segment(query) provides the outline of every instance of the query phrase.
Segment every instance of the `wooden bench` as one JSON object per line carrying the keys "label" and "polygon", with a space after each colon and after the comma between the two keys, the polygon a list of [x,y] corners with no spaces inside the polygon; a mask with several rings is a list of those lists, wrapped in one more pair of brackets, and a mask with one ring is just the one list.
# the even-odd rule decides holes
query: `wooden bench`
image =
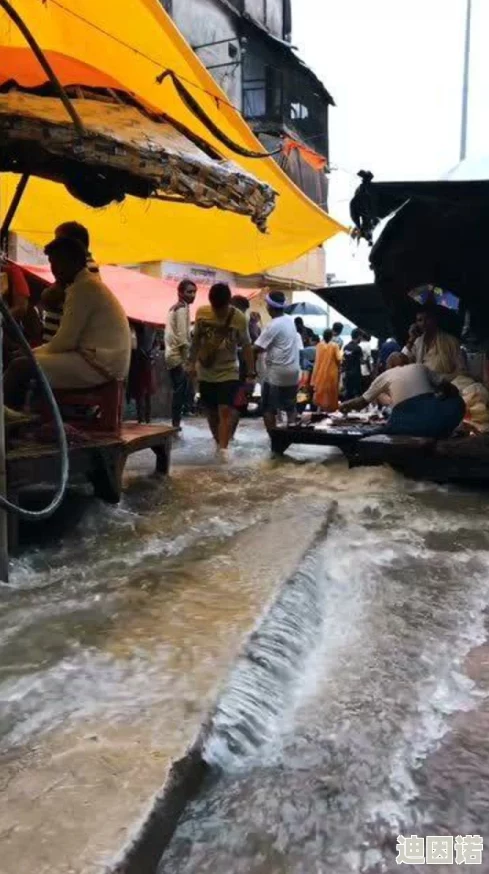
{"label": "wooden bench", "polygon": [[270,436],[272,451],[276,454],[283,455],[292,444],[319,446],[337,447],[348,457],[361,439],[374,429],[354,425],[340,427],[332,427],[327,430],[317,429],[307,426],[299,426],[276,428],[271,431]]}
{"label": "wooden bench", "polygon": [[355,451],[350,460],[351,466],[366,465],[380,465],[386,463],[394,466],[409,459],[410,461],[432,456],[436,446],[436,441],[432,439],[408,436],[375,435],[361,439],[355,446]]}
{"label": "wooden bench", "polygon": [[[70,472],[70,483],[85,480],[92,484],[95,496],[106,502],[114,504],[120,502],[124,469],[129,456],[143,450],[151,449],[156,457],[156,474],[167,475],[170,469],[172,442],[176,429],[165,425],[140,425],[135,422],[123,423],[119,435],[86,434],[88,442],[71,446],[69,450]],[[9,499],[18,505],[22,491],[43,485],[54,486],[59,480],[60,461],[58,449],[55,445],[20,441],[7,451],[6,462],[7,486]],[[9,514],[9,547],[11,552],[15,552],[18,540],[18,517]]]}

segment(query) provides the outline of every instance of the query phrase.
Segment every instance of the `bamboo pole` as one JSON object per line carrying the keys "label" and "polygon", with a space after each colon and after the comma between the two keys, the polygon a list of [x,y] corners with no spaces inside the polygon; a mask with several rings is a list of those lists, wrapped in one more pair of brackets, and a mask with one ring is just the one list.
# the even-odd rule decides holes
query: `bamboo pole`
{"label": "bamboo pole", "polygon": [[[3,331],[2,318],[0,313],[0,495],[7,497],[6,462],[5,416],[4,407],[3,384]],[[9,569],[8,538],[8,520],[6,511],[0,508],[0,580],[8,583]],[[0,288],[2,284],[3,269],[2,262],[0,258]]]}

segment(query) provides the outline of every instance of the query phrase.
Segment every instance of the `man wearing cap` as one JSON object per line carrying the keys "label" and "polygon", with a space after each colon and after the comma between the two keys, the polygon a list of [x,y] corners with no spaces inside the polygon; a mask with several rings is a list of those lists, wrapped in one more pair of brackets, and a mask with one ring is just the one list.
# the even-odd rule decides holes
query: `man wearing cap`
{"label": "man wearing cap", "polygon": [[255,345],[256,355],[265,354],[265,380],[262,390],[262,402],[265,426],[269,432],[276,427],[278,412],[286,412],[289,426],[295,422],[297,393],[300,376],[300,340],[294,321],[285,311],[287,304],[283,292],[270,292],[266,298],[267,310],[272,320],[262,332]]}
{"label": "man wearing cap", "polygon": [[[102,281],[87,268],[87,251],[81,243],[66,236],[52,240],[45,248],[55,280],[66,289],[66,300],[59,329],[51,340],[35,350],[37,361],[44,371],[52,387],[56,389],[76,389],[89,388],[114,380],[124,380],[128,374],[131,351],[131,338],[128,320],[120,303]],[[12,362],[5,374],[4,383],[5,404],[15,409],[22,408],[31,377],[31,361],[25,358],[18,358]]]}

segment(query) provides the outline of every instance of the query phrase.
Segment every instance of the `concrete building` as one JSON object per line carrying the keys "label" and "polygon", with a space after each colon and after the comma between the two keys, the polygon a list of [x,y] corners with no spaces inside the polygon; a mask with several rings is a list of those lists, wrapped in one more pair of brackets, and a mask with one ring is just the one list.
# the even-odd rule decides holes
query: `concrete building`
{"label": "concrete building", "polygon": [[[268,151],[278,151],[277,159],[284,170],[314,202],[326,210],[328,189],[326,171],[329,154],[328,111],[334,101],[324,86],[313,73],[297,56],[292,47],[292,25],[291,0],[160,0],[198,56],[253,128]],[[131,266],[158,277],[174,279],[191,276],[198,282],[208,284],[220,279],[244,287],[274,286],[287,291],[325,286],[325,253],[322,247],[310,252],[295,262],[275,269],[264,275],[242,277],[214,269],[212,265],[182,264],[166,261]],[[46,260],[39,250],[12,234],[9,246],[10,256],[17,260],[34,263]],[[281,149],[286,140],[286,153]]]}
{"label": "concrete building", "polygon": [[[332,97],[317,77],[297,56],[292,47],[292,21],[291,0],[161,0],[165,8],[204,64],[253,128],[268,151],[279,150],[287,137],[288,154],[281,153],[278,160],[285,171],[311,199],[326,210],[328,190],[326,170],[329,154],[328,117],[329,107],[334,104]],[[238,284],[254,286],[266,284],[286,289],[321,287],[325,284],[325,256],[322,246],[293,263],[271,271],[267,275],[236,279]]]}

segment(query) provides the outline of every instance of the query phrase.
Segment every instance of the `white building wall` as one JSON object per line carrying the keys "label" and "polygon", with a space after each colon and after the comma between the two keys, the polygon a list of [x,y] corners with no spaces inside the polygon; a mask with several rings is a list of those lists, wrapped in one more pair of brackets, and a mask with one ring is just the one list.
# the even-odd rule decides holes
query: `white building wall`
{"label": "white building wall", "polygon": [[[241,109],[242,96],[240,50],[237,41],[226,42],[237,36],[235,24],[236,19],[214,0],[173,0],[173,19],[190,46],[208,45],[208,47],[197,51],[198,57],[207,68],[222,64],[226,65],[209,71],[225,91],[234,105]],[[234,58],[230,57],[230,45],[237,49],[238,55]],[[222,40],[226,40],[218,46],[214,44]]]}

